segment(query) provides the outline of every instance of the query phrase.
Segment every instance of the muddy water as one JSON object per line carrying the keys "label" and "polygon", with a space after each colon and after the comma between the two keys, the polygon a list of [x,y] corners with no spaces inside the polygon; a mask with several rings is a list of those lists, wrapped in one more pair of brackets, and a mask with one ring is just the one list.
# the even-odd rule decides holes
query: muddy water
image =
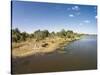
{"label": "muddy water", "polygon": [[33,73],[48,72],[64,71],[82,70],[95,69],[97,68],[97,36],[84,36],[82,39],[72,42],[68,45],[65,45],[62,50],[58,50],[57,52],[46,54],[40,55],[30,56],[23,58],[16,59],[12,59],[12,73],[19,73],[17,74],[26,73]]}

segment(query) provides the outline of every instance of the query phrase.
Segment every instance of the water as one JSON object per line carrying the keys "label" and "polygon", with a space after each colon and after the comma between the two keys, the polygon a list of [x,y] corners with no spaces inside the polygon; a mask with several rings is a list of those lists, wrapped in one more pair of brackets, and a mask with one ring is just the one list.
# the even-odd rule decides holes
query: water
{"label": "water", "polygon": [[33,73],[48,72],[64,71],[82,70],[95,69],[97,68],[97,36],[86,36],[81,39],[73,42],[72,41],[69,45],[65,45],[64,49],[60,51],[64,51],[62,52],[57,51],[57,52],[44,55],[40,56],[30,56],[26,58],[23,58],[16,60],[20,62],[16,64],[14,64],[12,66],[12,72],[15,73]]}

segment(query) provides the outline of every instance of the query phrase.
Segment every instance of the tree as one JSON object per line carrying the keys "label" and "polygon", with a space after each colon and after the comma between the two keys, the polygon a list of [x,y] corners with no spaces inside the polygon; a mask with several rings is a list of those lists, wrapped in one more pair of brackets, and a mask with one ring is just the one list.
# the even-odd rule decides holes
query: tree
{"label": "tree", "polygon": [[54,38],[56,35],[56,33],[54,31],[50,33],[50,36]]}
{"label": "tree", "polygon": [[34,38],[34,33],[31,33],[29,36],[29,38]]}
{"label": "tree", "polygon": [[45,30],[43,31],[38,30],[34,32],[34,36],[38,41],[43,39],[49,36],[50,34],[48,30]]}
{"label": "tree", "polygon": [[12,35],[12,40],[13,42],[17,42],[17,35]]}
{"label": "tree", "polygon": [[68,30],[66,33],[68,38],[74,38],[74,34],[72,30]]}
{"label": "tree", "polygon": [[42,31],[43,38],[48,37],[50,34],[48,30],[43,30],[45,31]]}
{"label": "tree", "polygon": [[37,41],[45,39],[47,37],[53,37],[53,38],[57,36],[62,38],[66,38],[64,39],[69,38],[74,39],[74,38],[82,36],[80,35],[82,34],[75,33],[71,30],[66,31],[63,29],[59,32],[55,33],[55,32],[48,33],[50,32],[47,30],[42,30],[44,31],[38,30],[37,29],[34,33],[30,34],[29,34],[25,32],[19,32],[21,31],[17,28],[11,30],[12,34],[12,41],[14,42],[18,42],[25,41],[29,38],[35,38]]}
{"label": "tree", "polygon": [[11,30],[12,34],[12,40],[13,42],[17,42],[20,41],[21,35],[21,34],[18,28],[13,29]]}
{"label": "tree", "polygon": [[63,28],[60,32],[57,32],[57,34],[58,36],[64,38],[62,37],[66,37],[66,32]]}
{"label": "tree", "polygon": [[34,37],[39,41],[41,38],[41,32],[42,31],[38,30],[34,32]]}
{"label": "tree", "polygon": [[24,32],[22,32],[21,35],[21,41],[27,41],[25,40],[29,37],[28,33]]}
{"label": "tree", "polygon": [[23,32],[21,33],[18,28],[13,29],[11,30],[12,34],[12,41],[15,42],[26,41],[26,40],[29,36],[29,34],[25,32]]}

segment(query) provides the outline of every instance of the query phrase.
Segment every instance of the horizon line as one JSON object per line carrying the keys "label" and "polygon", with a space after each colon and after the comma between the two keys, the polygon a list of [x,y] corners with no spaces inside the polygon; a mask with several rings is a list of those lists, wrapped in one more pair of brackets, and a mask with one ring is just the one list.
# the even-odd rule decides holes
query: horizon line
{"label": "horizon line", "polygon": [[[54,30],[56,31],[51,31],[47,29],[43,29],[43,30],[42,29],[37,29],[33,31],[25,31],[18,28],[19,31],[21,32],[25,32],[29,34],[33,33],[38,30],[42,31],[44,30],[47,30],[51,33],[54,32],[56,33],[59,32],[64,29],[65,31],[69,31],[70,30],[74,32],[75,33],[84,34],[97,35],[97,33],[91,33],[79,32],[72,29],[66,29],[62,28],[62,29],[58,31]],[[17,29],[15,28],[11,28],[11,30],[13,29]]]}

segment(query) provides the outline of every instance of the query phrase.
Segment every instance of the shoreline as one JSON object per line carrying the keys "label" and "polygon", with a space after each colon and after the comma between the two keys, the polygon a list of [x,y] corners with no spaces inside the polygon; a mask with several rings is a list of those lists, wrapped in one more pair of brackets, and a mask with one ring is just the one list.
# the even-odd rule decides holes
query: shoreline
{"label": "shoreline", "polygon": [[36,42],[34,39],[32,40],[21,43],[16,44],[15,42],[15,47],[13,43],[12,45],[12,57],[15,58],[26,57],[32,55],[42,55],[48,53],[54,52],[62,48],[61,46],[62,46],[66,43],[67,46],[70,42],[81,39],[79,38],[70,39],[66,38],[68,39],[63,38],[59,38],[57,37],[53,39],[51,38],[47,38],[44,40],[40,40],[42,41]]}

